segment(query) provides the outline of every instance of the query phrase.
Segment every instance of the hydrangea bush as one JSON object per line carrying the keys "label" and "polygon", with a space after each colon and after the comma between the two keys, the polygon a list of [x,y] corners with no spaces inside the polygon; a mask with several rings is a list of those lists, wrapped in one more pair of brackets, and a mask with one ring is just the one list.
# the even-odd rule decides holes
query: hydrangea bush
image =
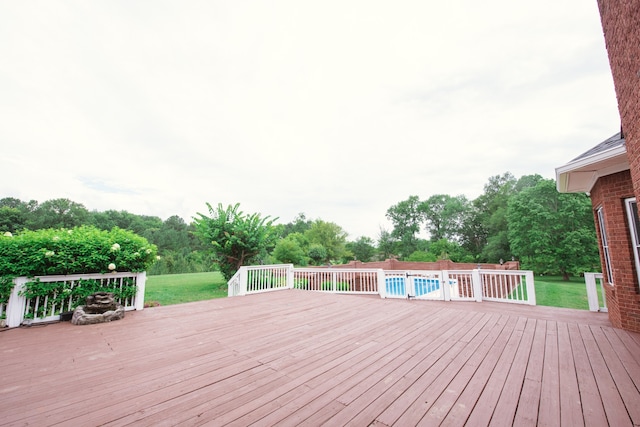
{"label": "hydrangea bush", "polygon": [[20,276],[32,277],[36,276],[96,273],[106,273],[120,271],[138,272],[146,271],[157,258],[157,247],[151,244],[144,238],[130,231],[117,228],[107,232],[87,225],[71,229],[52,229],[33,231],[24,231],[16,234],[6,233],[0,236],[0,302],[6,301],[12,285],[12,278]]}
{"label": "hydrangea bush", "polygon": [[157,248],[145,239],[130,231],[117,228],[107,232],[87,225],[71,229],[52,229],[22,232],[15,235],[5,235],[0,237],[0,276],[18,276],[61,275],[83,273],[107,273],[113,271],[124,271],[139,272],[147,270],[157,257]]}

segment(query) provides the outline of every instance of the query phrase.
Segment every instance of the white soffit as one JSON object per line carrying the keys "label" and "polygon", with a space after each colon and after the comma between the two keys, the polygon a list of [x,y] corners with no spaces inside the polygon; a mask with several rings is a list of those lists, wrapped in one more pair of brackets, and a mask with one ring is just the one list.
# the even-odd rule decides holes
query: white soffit
{"label": "white soffit", "polygon": [[629,169],[629,164],[625,146],[619,146],[606,151],[598,153],[590,157],[578,159],[556,169],[556,182],[558,191],[564,193],[590,192],[598,178],[619,172]]}

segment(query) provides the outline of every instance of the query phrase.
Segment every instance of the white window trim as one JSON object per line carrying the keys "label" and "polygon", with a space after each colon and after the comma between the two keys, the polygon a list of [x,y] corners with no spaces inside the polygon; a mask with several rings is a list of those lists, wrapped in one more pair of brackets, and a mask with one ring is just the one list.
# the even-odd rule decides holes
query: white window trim
{"label": "white window trim", "polygon": [[605,226],[604,215],[604,211],[602,205],[596,209],[596,211],[600,230],[602,249],[603,247],[603,254],[607,276],[610,285],[614,285],[612,271],[611,260],[609,250],[607,234]]}
{"label": "white window trim", "polygon": [[636,198],[625,199],[625,204],[631,240],[634,255],[636,274],[638,278],[638,282],[640,285],[640,253],[639,255],[640,247],[640,230],[638,230],[638,225],[635,220],[635,216],[633,214],[633,210],[635,209],[637,214],[637,207]]}

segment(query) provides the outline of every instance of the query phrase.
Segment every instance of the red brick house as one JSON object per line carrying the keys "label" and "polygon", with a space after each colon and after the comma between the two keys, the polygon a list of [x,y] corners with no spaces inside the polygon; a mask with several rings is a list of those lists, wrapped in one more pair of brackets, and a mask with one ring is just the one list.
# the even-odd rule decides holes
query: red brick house
{"label": "red brick house", "polygon": [[638,218],[637,202],[640,198],[640,0],[598,0],[605,41],[613,77],[621,123],[621,132],[604,141],[567,164],[556,169],[557,187],[560,192],[585,192],[590,194],[593,206],[608,308],[610,320],[614,326],[640,332],[640,224]]}

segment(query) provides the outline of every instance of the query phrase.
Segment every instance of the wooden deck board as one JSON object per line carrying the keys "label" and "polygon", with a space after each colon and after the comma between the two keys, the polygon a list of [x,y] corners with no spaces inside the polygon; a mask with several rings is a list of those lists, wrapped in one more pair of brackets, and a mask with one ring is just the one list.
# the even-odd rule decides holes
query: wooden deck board
{"label": "wooden deck board", "polygon": [[611,375],[610,369],[613,369],[606,362],[602,355],[591,330],[588,325],[580,325],[579,328],[592,369],[599,392],[603,401],[607,400],[604,408],[608,423],[617,426],[633,425],[632,424],[620,394]]}
{"label": "wooden deck board", "polygon": [[124,320],[107,324],[83,326],[60,323],[0,332],[0,425],[102,425],[117,426],[230,425],[283,426],[306,425],[512,425],[631,425],[640,423],[640,335],[612,328],[602,313],[493,303],[385,300],[370,296],[334,295],[291,290],[128,312]]}
{"label": "wooden deck board", "polygon": [[560,406],[560,425],[584,425],[584,419],[576,370],[568,327],[565,322],[559,322],[557,326],[558,336],[558,363],[560,387],[560,396],[559,400]]}
{"label": "wooden deck board", "polygon": [[474,337],[463,350],[458,353],[452,361],[448,364],[447,369],[443,369],[431,383],[425,389],[396,422],[400,425],[419,425],[426,413],[439,403],[442,407],[435,407],[448,413],[446,392],[448,389],[459,395],[463,388],[461,385],[450,386],[455,378],[464,379],[466,383],[471,374],[477,367],[479,363],[476,359],[482,359],[503,329],[506,322],[505,315],[498,318],[490,320]]}
{"label": "wooden deck board", "polygon": [[584,416],[585,426],[600,426],[608,424],[604,408],[604,403],[600,396],[587,353],[577,324],[569,324],[568,327],[571,343],[573,356],[580,394],[581,404]]}
{"label": "wooden deck board", "polygon": [[[524,333],[514,359],[514,361],[511,365],[499,399],[495,408],[491,415],[490,421],[489,425],[500,426],[511,425],[517,410],[522,389],[528,362],[531,353],[536,327],[536,319],[529,319],[525,328]],[[480,413],[487,409],[476,406]]]}
{"label": "wooden deck board", "polygon": [[559,368],[558,343],[557,323],[547,321],[547,327],[545,341],[544,359],[543,364],[539,405],[537,424],[543,426],[556,426],[560,424],[560,391]]}
{"label": "wooden deck board", "polygon": [[537,322],[523,384],[520,394],[517,409],[514,420],[514,424],[520,426],[536,425],[538,417],[541,394],[543,364],[545,356],[546,334],[547,321],[541,320]]}
{"label": "wooden deck board", "polygon": [[[442,425],[455,426],[463,425],[468,419],[472,425],[488,425],[497,404],[521,340],[527,320],[526,318],[517,318],[514,330],[505,348],[496,363],[497,368],[492,371],[487,378],[475,378],[463,392],[455,406],[443,421]],[[480,392],[479,397],[475,393],[476,389]]]}

